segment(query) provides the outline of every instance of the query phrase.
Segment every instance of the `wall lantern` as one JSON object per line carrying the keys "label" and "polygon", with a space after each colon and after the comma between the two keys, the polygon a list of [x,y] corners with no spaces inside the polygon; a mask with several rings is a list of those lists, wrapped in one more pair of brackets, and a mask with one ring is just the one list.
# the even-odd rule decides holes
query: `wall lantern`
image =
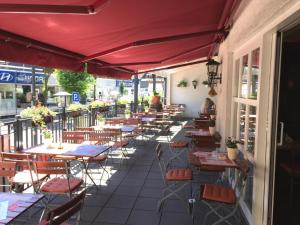
{"label": "wall lantern", "polygon": [[206,65],[207,67],[208,76],[208,80],[209,86],[212,86],[217,85],[217,81],[219,80],[221,85],[222,81],[222,78],[221,73],[218,77],[218,68],[220,64],[220,63],[214,60],[215,59],[210,59]]}
{"label": "wall lantern", "polygon": [[192,84],[194,88],[195,89],[196,89],[198,82],[197,80],[193,80],[192,83]]}

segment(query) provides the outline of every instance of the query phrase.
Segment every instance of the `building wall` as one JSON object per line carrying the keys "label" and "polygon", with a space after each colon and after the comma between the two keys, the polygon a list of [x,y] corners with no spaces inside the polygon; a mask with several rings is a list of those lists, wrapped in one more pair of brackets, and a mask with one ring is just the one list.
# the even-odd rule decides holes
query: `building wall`
{"label": "building wall", "polygon": [[[209,97],[207,93],[208,93],[209,89],[202,84],[203,80],[207,80],[207,69],[205,63],[201,64],[197,64],[176,69],[169,77],[170,89],[169,87],[170,93],[170,104],[186,104],[186,108],[185,117],[197,117],[200,111],[201,105],[205,98]],[[187,87],[177,87],[177,84],[182,80],[186,80],[188,83]],[[192,83],[193,80],[197,80],[198,82],[196,89],[193,88]],[[217,98],[210,98],[215,102]]]}
{"label": "building wall", "polygon": [[224,81],[220,87],[221,91],[217,97],[217,129],[220,133],[222,137],[233,135],[232,120],[235,116],[232,112],[231,104],[233,96],[233,57],[235,53],[244,49],[250,43],[257,40],[262,40],[262,44],[261,81],[257,129],[256,152],[255,160],[253,210],[250,223],[256,225],[267,224],[268,199],[269,191],[269,164],[271,156],[269,152],[270,138],[271,126],[267,127],[268,121],[271,121],[272,111],[271,105],[272,97],[272,73],[274,66],[272,62],[275,53],[272,47],[272,38],[269,37],[275,34],[282,26],[288,20],[294,19],[296,13],[300,13],[300,0],[246,0],[243,8],[238,11],[235,21],[230,33],[225,42],[221,44],[218,57],[222,62],[222,74]]}

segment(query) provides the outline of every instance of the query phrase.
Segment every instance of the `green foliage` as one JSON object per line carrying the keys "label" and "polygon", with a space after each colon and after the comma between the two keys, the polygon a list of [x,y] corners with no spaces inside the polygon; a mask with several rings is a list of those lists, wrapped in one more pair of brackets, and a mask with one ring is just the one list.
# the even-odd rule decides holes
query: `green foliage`
{"label": "green foliage", "polygon": [[48,96],[48,84],[49,78],[54,71],[54,69],[53,68],[49,68],[45,67],[44,70],[45,77],[42,85],[42,89],[43,101],[43,105],[46,105],[46,103]]}
{"label": "green foliage", "polygon": [[156,91],[154,91],[153,94],[153,96],[160,96],[160,94]]}
{"label": "green foliage", "polygon": [[65,91],[70,92],[79,92],[81,96],[85,96],[87,92],[95,83],[95,78],[91,75],[87,73],[83,72],[79,73],[72,72],[70,71],[56,70],[55,72],[59,85],[61,85]]}
{"label": "green foliage", "polygon": [[75,103],[77,104],[70,104],[68,108],[66,109],[69,111],[77,111],[87,109],[86,106],[83,105],[79,103]]}
{"label": "green foliage", "polygon": [[177,85],[177,87],[187,87],[187,81],[185,80],[181,80]]}
{"label": "green foliage", "polygon": [[123,96],[125,93],[125,86],[123,80],[120,84],[119,89],[120,96]]}
{"label": "green foliage", "polygon": [[39,126],[41,127],[45,127],[45,123],[44,119],[49,116],[53,117],[57,114],[48,108],[43,106],[37,106],[35,107],[27,108],[23,110],[22,110],[20,114],[21,118],[31,118],[33,122],[34,123]]}
{"label": "green foliage", "polygon": [[105,117],[101,114],[97,114],[96,119],[100,122],[105,122]]}
{"label": "green foliage", "polygon": [[209,127],[215,127],[215,120],[214,119],[210,119],[209,122]]}
{"label": "green foliage", "polygon": [[42,131],[42,134],[45,139],[52,139],[53,135],[51,131],[52,130],[50,130],[46,128],[45,127]]}
{"label": "green foliage", "polygon": [[91,102],[90,107],[93,108],[97,108],[105,106],[105,102],[98,100],[94,100],[96,101]]}
{"label": "green foliage", "polygon": [[117,102],[118,105],[122,105],[130,103],[129,102],[129,101],[125,99],[118,99]]}
{"label": "green foliage", "polygon": [[233,137],[227,137],[226,142],[225,142],[227,147],[230,148],[237,148],[237,144],[240,143],[241,143],[241,142],[237,140]]}

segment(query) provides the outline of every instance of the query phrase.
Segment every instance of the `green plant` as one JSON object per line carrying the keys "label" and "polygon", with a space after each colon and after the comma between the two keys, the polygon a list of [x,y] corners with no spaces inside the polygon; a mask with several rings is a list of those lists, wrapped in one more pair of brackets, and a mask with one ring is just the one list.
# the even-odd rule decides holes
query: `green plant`
{"label": "green plant", "polygon": [[99,114],[101,113],[97,114],[96,118],[97,120],[97,121],[101,122],[105,122],[105,116],[104,118],[103,114]]}
{"label": "green plant", "polygon": [[225,142],[227,147],[230,148],[237,148],[237,144],[240,143],[241,143],[241,142],[237,140],[233,137],[227,137],[226,142]]}
{"label": "green plant", "polygon": [[74,103],[76,104],[70,104],[68,108],[66,109],[69,111],[77,111],[86,109],[86,106],[83,105],[79,103]]}
{"label": "green plant", "polygon": [[55,70],[55,74],[58,82],[60,86],[62,86],[64,90],[71,93],[72,92],[79,92],[81,96],[86,96],[86,94],[91,87],[95,84],[95,80],[93,76],[85,72],[78,73],[69,71],[57,70]]}
{"label": "green plant", "polygon": [[215,127],[215,120],[214,119],[210,119],[209,122],[209,127]]}
{"label": "green plant", "polygon": [[123,80],[120,84],[119,89],[120,96],[123,96],[125,93],[125,86]]}
{"label": "green plant", "polygon": [[154,91],[153,94],[153,96],[160,96],[160,94],[156,91]]}
{"label": "green plant", "polygon": [[206,80],[201,83],[204,85],[209,85],[209,84],[208,80]]}
{"label": "green plant", "polygon": [[45,127],[42,131],[42,134],[45,139],[52,139],[53,135],[51,131],[52,130],[50,130],[46,128]]}
{"label": "green plant", "polygon": [[187,87],[187,83],[188,84],[186,80],[181,80],[177,85],[177,87]]}
{"label": "green plant", "polygon": [[129,101],[125,99],[118,99],[117,102],[118,105],[124,105],[129,103]]}
{"label": "green plant", "polygon": [[98,100],[94,100],[96,101],[91,102],[90,107],[93,108],[97,108],[105,106],[105,102]]}
{"label": "green plant", "polygon": [[22,110],[20,114],[21,118],[31,118],[34,124],[35,124],[41,127],[45,127],[45,119],[48,117],[53,117],[57,114],[48,108],[44,106],[35,106],[33,107],[27,108],[23,110]]}

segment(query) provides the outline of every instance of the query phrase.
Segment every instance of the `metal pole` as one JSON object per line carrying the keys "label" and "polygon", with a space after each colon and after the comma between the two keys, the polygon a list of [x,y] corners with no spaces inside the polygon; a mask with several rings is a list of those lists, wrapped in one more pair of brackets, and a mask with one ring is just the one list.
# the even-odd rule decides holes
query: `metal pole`
{"label": "metal pole", "polygon": [[153,84],[153,92],[156,92],[156,75],[154,74],[152,74]]}
{"label": "metal pole", "polygon": [[164,77],[164,105],[168,104],[167,103],[167,79],[168,78]]}
{"label": "metal pole", "polygon": [[134,112],[137,112],[138,106],[138,86],[139,82],[138,75],[134,75]]}
{"label": "metal pole", "polygon": [[32,91],[31,91],[32,93],[31,106],[34,106],[35,104],[36,97],[35,94],[35,88],[36,84],[35,75],[35,68],[33,65],[32,70],[32,88],[31,86]]}

